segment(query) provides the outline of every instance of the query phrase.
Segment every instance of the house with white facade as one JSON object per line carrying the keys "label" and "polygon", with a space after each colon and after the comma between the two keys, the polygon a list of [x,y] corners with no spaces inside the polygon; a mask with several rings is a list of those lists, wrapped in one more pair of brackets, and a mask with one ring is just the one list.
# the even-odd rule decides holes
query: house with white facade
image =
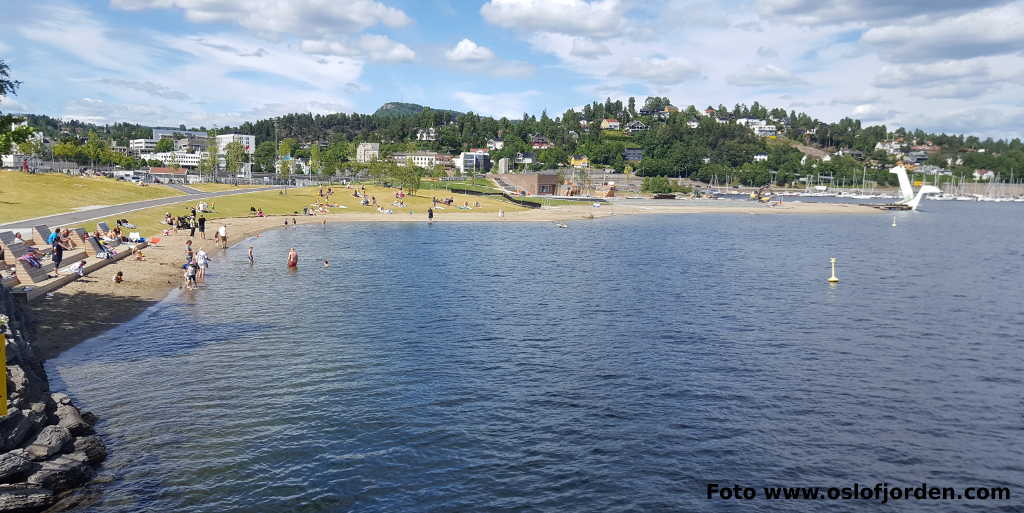
{"label": "house with white facade", "polygon": [[417,152],[400,153],[392,154],[391,159],[399,166],[405,166],[411,162],[413,166],[423,168],[433,168],[437,163],[437,153],[429,151],[415,151]]}
{"label": "house with white facade", "polygon": [[601,120],[600,128],[603,130],[619,130],[621,127],[621,123],[616,119],[609,118]]}
{"label": "house with white facade", "polygon": [[417,129],[416,137],[418,141],[437,141],[437,130],[433,127],[429,127],[427,128],[423,128]]}
{"label": "house with white facade", "polygon": [[364,163],[376,161],[380,159],[380,143],[360,143],[357,147],[356,158],[357,162]]}

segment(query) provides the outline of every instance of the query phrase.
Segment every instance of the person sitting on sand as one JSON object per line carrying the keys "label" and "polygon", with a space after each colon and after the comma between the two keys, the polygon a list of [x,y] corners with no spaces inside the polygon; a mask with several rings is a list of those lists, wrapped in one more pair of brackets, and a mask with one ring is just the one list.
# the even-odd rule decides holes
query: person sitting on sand
{"label": "person sitting on sand", "polygon": [[15,232],[14,239],[13,243],[18,244],[23,244],[25,243],[23,238],[21,232]]}
{"label": "person sitting on sand", "polygon": [[134,255],[135,253],[135,260],[138,261],[145,261],[145,255],[143,251],[139,250],[135,250]]}
{"label": "person sitting on sand", "polygon": [[85,273],[86,264],[84,260],[80,260],[71,271],[76,274],[80,277],[84,277]]}
{"label": "person sitting on sand", "polygon": [[124,282],[124,278],[123,271],[119,271],[113,276],[112,281],[115,283],[119,284],[123,282]]}

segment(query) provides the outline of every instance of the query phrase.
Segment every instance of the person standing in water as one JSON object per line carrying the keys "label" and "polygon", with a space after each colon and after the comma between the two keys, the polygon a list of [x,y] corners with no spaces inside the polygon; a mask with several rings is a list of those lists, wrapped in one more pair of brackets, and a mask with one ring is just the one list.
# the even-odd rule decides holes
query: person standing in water
{"label": "person standing in water", "polygon": [[297,252],[295,248],[291,248],[288,254],[287,260],[287,264],[289,268],[297,268],[298,256]]}
{"label": "person standing in water", "polygon": [[427,214],[428,216],[428,224],[431,224],[434,216],[434,212],[432,208],[428,208]]}
{"label": "person standing in water", "polygon": [[254,250],[253,246],[249,246],[248,251],[248,257],[250,265],[254,265]]}

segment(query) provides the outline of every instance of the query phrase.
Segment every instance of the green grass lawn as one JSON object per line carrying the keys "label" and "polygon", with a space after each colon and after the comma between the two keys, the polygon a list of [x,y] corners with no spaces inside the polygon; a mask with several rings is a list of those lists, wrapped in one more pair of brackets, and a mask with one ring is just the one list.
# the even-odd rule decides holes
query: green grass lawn
{"label": "green grass lawn", "polygon": [[[262,209],[266,215],[278,215],[301,214],[303,208],[315,204],[319,199],[317,186],[288,189],[286,195],[276,190],[205,199],[214,211],[205,215],[209,221],[222,218],[247,217],[251,212],[250,208]],[[447,193],[428,189],[419,191],[416,196],[405,197],[406,208],[401,209],[392,205],[396,189],[366,184],[367,195],[376,197],[379,205],[395,210],[395,215],[406,214],[411,210],[418,216],[425,215],[427,208],[432,206],[431,197],[454,197],[455,205],[440,211],[447,215],[467,212],[484,213],[496,213],[499,208],[511,212],[525,209],[501,198]],[[102,220],[113,226],[116,218],[124,218],[139,228],[134,229],[144,236],[150,236],[160,232],[166,227],[162,223],[164,214],[169,212],[173,215],[186,215],[195,202],[183,202],[136,211]],[[338,186],[333,186],[335,193],[329,202],[347,207],[330,209],[332,214],[364,213],[376,213],[376,207],[362,206],[359,198],[353,197],[353,190]],[[455,207],[466,202],[473,207],[478,201],[481,207],[470,210],[460,210]],[[94,230],[97,220],[88,223],[82,227],[90,231]]]}
{"label": "green grass lawn", "polygon": [[200,183],[196,184],[191,184],[186,186],[203,192],[217,192],[233,190],[268,187],[264,185],[240,185],[236,186],[232,184],[208,183]]}
{"label": "green grass lawn", "polygon": [[74,177],[61,174],[28,174],[17,171],[0,171],[0,222],[9,222],[68,212],[83,207],[97,205],[109,205],[182,195],[180,191],[161,185],[153,185],[141,186],[113,179],[94,177]]}

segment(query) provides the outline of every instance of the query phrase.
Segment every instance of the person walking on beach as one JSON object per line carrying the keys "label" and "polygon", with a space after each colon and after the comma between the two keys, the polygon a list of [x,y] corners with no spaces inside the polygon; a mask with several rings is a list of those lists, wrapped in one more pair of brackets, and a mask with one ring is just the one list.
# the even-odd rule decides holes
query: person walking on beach
{"label": "person walking on beach", "polygon": [[226,249],[227,245],[227,230],[226,226],[222,224],[218,229],[217,234],[217,238],[219,243],[221,247]]}
{"label": "person walking on beach", "polygon": [[427,214],[428,218],[428,224],[432,224],[433,216],[434,218],[434,213],[433,208],[428,208]]}
{"label": "person walking on beach", "polygon": [[189,236],[194,238],[196,230],[198,226],[198,223],[194,215],[188,218],[189,228],[190,228],[190,232]]}
{"label": "person walking on beach", "polygon": [[249,246],[248,251],[248,257],[250,265],[254,265],[254,250],[253,246]]}
{"label": "person walking on beach", "polygon": [[297,268],[298,256],[297,252],[295,248],[291,248],[288,254],[287,261],[287,266],[292,269]]}
{"label": "person walking on beach", "polygon": [[202,239],[205,240],[205,230],[206,220],[205,216],[200,216],[198,219],[198,230]]}

